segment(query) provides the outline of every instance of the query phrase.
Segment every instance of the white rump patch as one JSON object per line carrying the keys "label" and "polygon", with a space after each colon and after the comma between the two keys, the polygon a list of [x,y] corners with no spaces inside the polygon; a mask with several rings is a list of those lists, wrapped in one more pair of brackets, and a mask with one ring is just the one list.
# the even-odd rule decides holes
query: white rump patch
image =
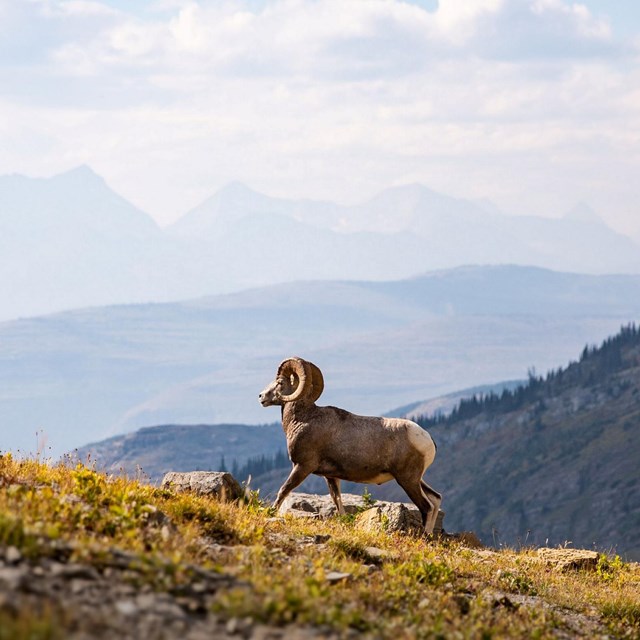
{"label": "white rump patch", "polygon": [[409,421],[406,426],[408,438],[410,442],[416,449],[422,453],[424,460],[424,470],[432,464],[436,454],[436,447],[429,433],[423,429],[417,424]]}

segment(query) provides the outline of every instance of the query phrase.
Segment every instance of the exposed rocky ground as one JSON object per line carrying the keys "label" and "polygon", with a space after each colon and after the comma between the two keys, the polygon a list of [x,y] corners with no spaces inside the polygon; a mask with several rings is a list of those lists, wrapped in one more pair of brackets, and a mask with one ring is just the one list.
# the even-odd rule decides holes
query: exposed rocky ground
{"label": "exposed rocky ground", "polygon": [[[250,616],[239,618],[212,614],[216,593],[223,589],[250,589],[249,585],[228,574],[213,572],[194,565],[181,567],[183,582],[173,585],[167,574],[171,563],[151,565],[143,556],[116,549],[82,550],[80,560],[73,544],[58,543],[42,549],[41,557],[28,559],[14,546],[0,546],[0,615],[17,619],[26,614],[37,617],[46,615],[51,626],[45,637],[61,637],[78,640],[115,637],[134,640],[141,638],[204,640],[209,638],[302,639],[339,637],[339,633],[323,627],[280,627],[258,623]],[[567,631],[555,635],[560,638],[609,636],[597,616],[576,614],[548,604],[540,597],[497,591],[484,594],[491,606],[516,610],[521,606],[547,608],[564,621]],[[584,569],[596,570],[597,553],[571,550],[562,551],[554,557],[555,550],[546,550],[547,554],[540,554],[542,561],[562,570]],[[292,536],[271,534],[270,541],[275,544],[294,544],[300,551],[311,545],[325,545],[329,536]],[[398,561],[397,554],[374,547],[367,547],[363,559],[369,571],[377,571],[381,563]],[[346,583],[354,578],[351,573],[333,571],[325,574],[327,584]],[[461,611],[468,610],[473,600],[471,594],[463,594],[456,598]],[[238,550],[213,545],[211,552],[221,558],[227,553],[237,554]],[[494,552],[486,551],[479,554],[483,561],[489,561]],[[0,638],[10,637],[0,631]]]}

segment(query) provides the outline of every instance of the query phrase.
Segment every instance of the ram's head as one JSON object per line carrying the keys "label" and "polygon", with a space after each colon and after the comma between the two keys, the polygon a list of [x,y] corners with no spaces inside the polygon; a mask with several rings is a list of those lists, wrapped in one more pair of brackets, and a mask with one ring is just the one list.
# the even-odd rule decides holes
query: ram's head
{"label": "ram's head", "polygon": [[258,396],[262,406],[283,405],[288,402],[298,401],[312,404],[319,398],[322,393],[324,386],[323,376],[319,368],[312,363],[297,357],[292,357],[283,361],[278,368],[275,380],[268,385]]}

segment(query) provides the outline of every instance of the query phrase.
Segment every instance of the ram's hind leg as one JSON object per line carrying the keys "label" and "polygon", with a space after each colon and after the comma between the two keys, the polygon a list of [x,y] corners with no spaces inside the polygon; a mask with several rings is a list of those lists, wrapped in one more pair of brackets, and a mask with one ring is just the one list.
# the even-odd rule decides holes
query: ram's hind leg
{"label": "ram's hind leg", "polygon": [[422,488],[422,481],[420,477],[407,478],[403,477],[400,478],[396,477],[397,482],[403,489],[418,508],[421,514],[423,527],[426,534],[432,534],[438,511],[436,506]]}
{"label": "ram's hind leg", "polygon": [[330,494],[339,514],[341,515],[345,515],[345,511],[343,505],[341,497],[340,483],[340,479],[327,477],[326,478]]}
{"label": "ram's hind leg", "polygon": [[428,523],[428,527],[432,533],[433,532],[440,508],[442,500],[442,495],[429,486],[425,481],[421,479],[421,486],[422,490],[434,506],[434,510],[430,516],[432,516],[432,521]]}

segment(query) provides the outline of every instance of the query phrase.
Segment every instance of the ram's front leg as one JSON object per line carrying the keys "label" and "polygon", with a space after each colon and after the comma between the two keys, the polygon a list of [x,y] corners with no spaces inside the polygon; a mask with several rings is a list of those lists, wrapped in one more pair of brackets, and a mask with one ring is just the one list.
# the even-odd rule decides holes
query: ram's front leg
{"label": "ram's front leg", "polygon": [[305,468],[298,464],[294,464],[293,468],[288,477],[280,489],[274,503],[273,507],[278,511],[284,500],[289,494],[294,489],[302,483],[311,472]]}

